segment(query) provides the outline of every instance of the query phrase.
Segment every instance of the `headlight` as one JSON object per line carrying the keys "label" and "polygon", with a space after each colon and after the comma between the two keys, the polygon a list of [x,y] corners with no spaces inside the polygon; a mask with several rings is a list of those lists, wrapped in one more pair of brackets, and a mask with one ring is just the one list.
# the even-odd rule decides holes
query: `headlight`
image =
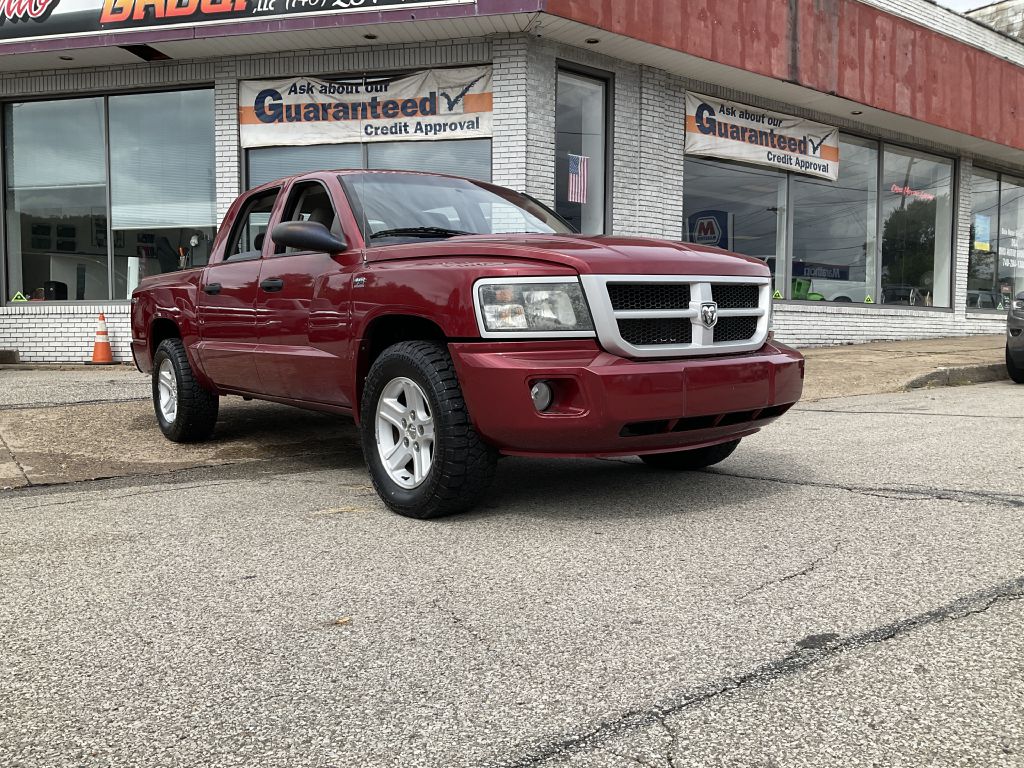
{"label": "headlight", "polygon": [[478,283],[476,300],[483,335],[498,334],[593,334],[593,322],[579,280],[557,280],[525,278],[517,281],[484,280]]}
{"label": "headlight", "polygon": [[1017,298],[1012,301],[1012,307],[1013,311],[1018,312],[1024,311],[1024,298]]}

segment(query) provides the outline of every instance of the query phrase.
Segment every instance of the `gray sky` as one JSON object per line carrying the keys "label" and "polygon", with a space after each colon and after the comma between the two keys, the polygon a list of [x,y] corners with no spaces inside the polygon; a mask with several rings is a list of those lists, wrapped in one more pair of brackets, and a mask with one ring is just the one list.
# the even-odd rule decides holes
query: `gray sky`
{"label": "gray sky", "polygon": [[974,9],[988,4],[994,0],[937,0],[939,5],[961,12]]}

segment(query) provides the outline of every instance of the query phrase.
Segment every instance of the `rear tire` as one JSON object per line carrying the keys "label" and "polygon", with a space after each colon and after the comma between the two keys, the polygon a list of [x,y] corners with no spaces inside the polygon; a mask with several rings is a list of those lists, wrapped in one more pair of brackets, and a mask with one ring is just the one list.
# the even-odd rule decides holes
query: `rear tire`
{"label": "rear tire", "polygon": [[182,341],[177,338],[169,338],[160,343],[153,358],[152,391],[155,412],[160,429],[168,439],[181,443],[202,441],[211,437],[216,424],[219,408],[219,398],[217,394],[206,389],[195,378]]}
{"label": "rear tire", "polygon": [[367,375],[360,412],[360,424],[363,452],[374,487],[386,505],[396,513],[416,519],[427,519],[467,510],[475,504],[489,487],[494,475],[498,456],[497,451],[482,440],[471,422],[450,355],[444,345],[426,341],[406,341],[390,346],[377,358]]}
{"label": "rear tire", "polygon": [[702,448],[667,453],[640,455],[641,460],[650,467],[663,470],[699,470],[718,463],[730,456],[740,443],[740,439]]}
{"label": "rear tire", "polygon": [[1007,346],[1005,356],[1006,367],[1009,378],[1018,384],[1024,384],[1024,366],[1017,365],[1011,355],[1008,344]]}

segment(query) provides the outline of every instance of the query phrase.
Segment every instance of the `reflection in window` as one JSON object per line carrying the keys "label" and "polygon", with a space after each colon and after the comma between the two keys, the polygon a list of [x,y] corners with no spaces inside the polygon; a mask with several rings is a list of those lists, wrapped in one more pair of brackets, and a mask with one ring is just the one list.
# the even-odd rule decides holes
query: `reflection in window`
{"label": "reflection in window", "polygon": [[583,234],[602,234],[605,230],[606,81],[560,70],[557,75],[556,102],[555,190],[556,212]]}
{"label": "reflection in window", "polygon": [[248,187],[252,188],[282,177],[319,170],[371,168],[420,171],[449,174],[489,181],[491,177],[491,139],[466,139],[454,140],[390,142],[270,147],[250,149],[247,153],[248,171]]}
{"label": "reflection in window", "polygon": [[994,309],[1004,303],[998,289],[999,212],[999,181],[998,174],[979,170],[974,172],[971,179],[972,203],[967,284],[967,309]]}
{"label": "reflection in window", "polygon": [[236,223],[225,250],[224,261],[232,260],[236,261],[260,258],[266,237],[273,208],[280,189],[269,189],[246,201]]}
{"label": "reflection in window", "polygon": [[112,96],[109,101],[111,157],[110,161],[114,272],[114,298],[128,299],[141,277],[207,264],[216,227],[214,203],[213,90]]}
{"label": "reflection in window", "polygon": [[878,152],[875,143],[842,137],[840,144],[840,174],[837,181],[793,175],[793,225],[792,298],[819,298],[830,301],[845,302],[874,301],[878,184]]}
{"label": "reflection in window", "polygon": [[8,277],[11,293],[20,292],[31,300],[104,300],[108,298],[106,182],[104,147],[104,107],[102,97],[59,101],[8,104],[5,109],[5,163],[7,170],[6,210]]}
{"label": "reflection in window", "polygon": [[450,174],[486,181],[491,180],[491,139],[466,139],[419,142],[384,142],[367,144],[367,168],[374,169],[406,170]]}
{"label": "reflection in window", "polygon": [[998,293],[1005,309],[1009,308],[1010,298],[1024,291],[1024,180],[1002,176],[1000,186],[1000,202],[998,256],[995,266],[996,272],[993,287]]}
{"label": "reflection in window", "polygon": [[786,207],[787,186],[785,173],[768,169],[687,157],[684,166],[684,214],[686,239],[690,242],[718,247],[765,260],[775,276],[777,256],[785,253]]}
{"label": "reflection in window", "polygon": [[[320,224],[337,236],[342,235],[339,221],[328,190],[320,182],[313,181],[293,186],[288,207],[284,221],[311,221]],[[302,252],[302,249],[275,244],[275,254]]]}
{"label": "reflection in window", "polygon": [[952,161],[908,150],[886,147],[883,165],[882,194],[882,264],[881,269],[882,303],[945,307],[950,306],[952,195]]}
{"label": "reflection in window", "polygon": [[[563,233],[567,231],[565,225],[551,212],[532,199],[508,190],[486,186],[465,179],[403,174],[367,173],[342,175],[340,179],[356,219],[361,222],[364,237],[370,245],[391,245],[428,239],[441,239],[458,234]],[[444,232],[450,229],[458,232]]]}

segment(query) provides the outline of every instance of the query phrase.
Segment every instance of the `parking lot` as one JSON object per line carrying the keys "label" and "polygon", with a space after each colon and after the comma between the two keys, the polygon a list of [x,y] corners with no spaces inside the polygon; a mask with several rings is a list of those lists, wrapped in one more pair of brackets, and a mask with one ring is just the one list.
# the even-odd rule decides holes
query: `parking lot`
{"label": "parking lot", "polygon": [[[353,427],[328,416],[227,399],[216,442],[184,449],[164,442],[153,423],[145,379],[135,374],[0,371],[0,566],[0,766],[108,765],[569,766],[1024,765],[1024,609],[1024,388],[1005,383],[806,401],[710,471],[674,474],[652,471],[634,459],[570,461],[503,460],[489,502],[472,514],[421,523],[387,513],[370,486]],[[85,448],[53,450],[63,434]]]}

